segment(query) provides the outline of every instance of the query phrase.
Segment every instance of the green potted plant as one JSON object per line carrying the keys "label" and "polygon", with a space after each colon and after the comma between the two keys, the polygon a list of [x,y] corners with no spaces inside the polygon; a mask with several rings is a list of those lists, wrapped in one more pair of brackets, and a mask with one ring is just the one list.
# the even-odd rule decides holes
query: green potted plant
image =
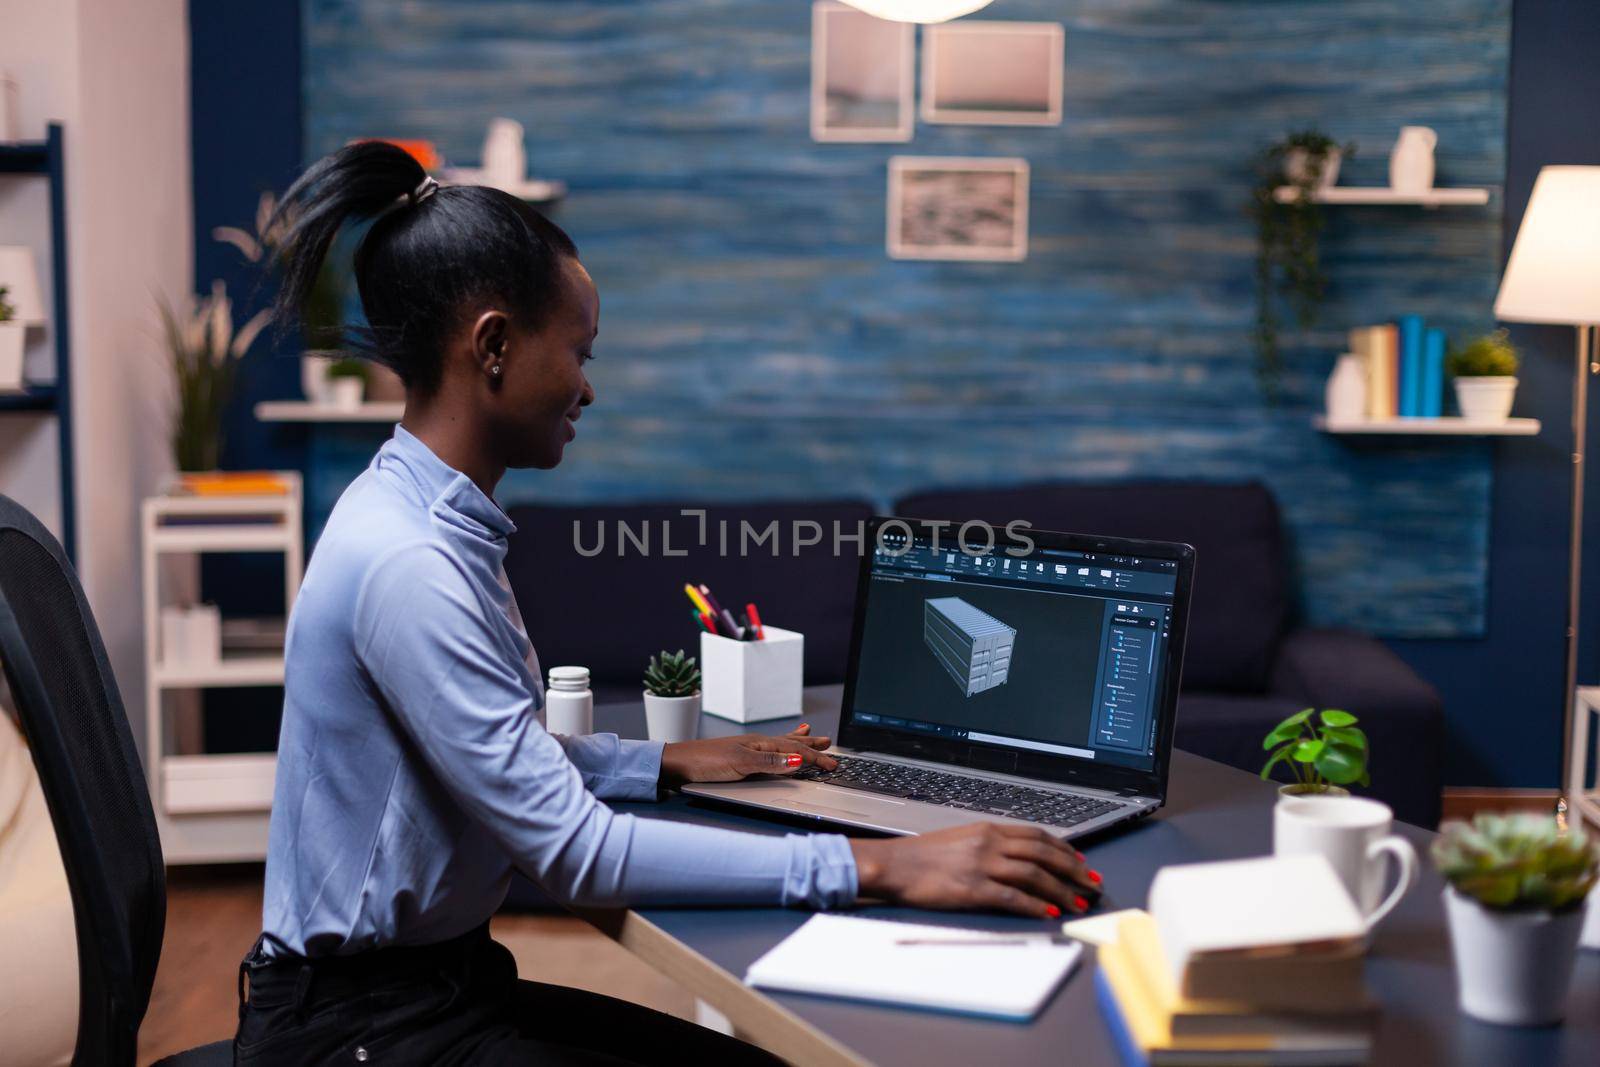
{"label": "green potted plant", "polygon": [[1343,710],[1306,708],[1282,721],[1264,738],[1263,749],[1271,753],[1259,775],[1268,781],[1279,765],[1289,768],[1295,778],[1293,782],[1280,786],[1279,795],[1346,796],[1350,784],[1370,785],[1367,767],[1368,743],[1366,735],[1357,725],[1358,718]]}
{"label": "green potted plant", "polygon": [[364,399],[368,376],[368,366],[360,360],[348,356],[333,361],[326,367],[326,376],[329,383],[331,405],[342,410],[354,410],[360,407]]}
{"label": "green potted plant", "polygon": [[1504,328],[1471,340],[1464,346],[1452,350],[1447,358],[1447,368],[1453,379],[1459,409],[1463,417],[1475,423],[1494,424],[1504,423],[1509,417],[1518,383],[1519,356]]}
{"label": "green potted plant", "polygon": [[1257,180],[1252,191],[1251,211],[1257,227],[1257,253],[1255,275],[1257,310],[1255,333],[1258,380],[1267,399],[1276,401],[1281,379],[1280,301],[1286,301],[1300,329],[1313,325],[1327,285],[1320,261],[1317,242],[1324,223],[1320,207],[1312,194],[1335,183],[1342,159],[1355,153],[1355,144],[1340,145],[1316,129],[1307,129],[1293,133],[1263,152],[1256,163]]}
{"label": "green potted plant", "polygon": [[6,299],[10,288],[0,284],[0,393],[19,390],[23,387],[23,363],[25,347],[25,326],[16,320],[16,307]]}
{"label": "green potted plant", "polygon": [[1471,823],[1447,822],[1432,845],[1432,857],[1448,885],[1444,893],[1461,1010],[1484,1021],[1509,1025],[1542,1025],[1561,1019],[1584,916],[1585,901],[1600,871],[1600,856],[1580,829],[1563,829],[1553,816],[1479,814]]}
{"label": "green potted plant", "polygon": [[674,653],[663,651],[651,658],[644,673],[644,697],[648,735],[651,740],[670,742],[692,740],[697,736],[701,705],[701,675],[695,658],[688,657],[682,649]]}
{"label": "green potted plant", "polygon": [[175,401],[170,438],[176,469],[185,472],[216,470],[223,438],[223,413],[231,396],[239,364],[269,320],[270,312],[262,309],[235,332],[232,307],[222,281],[215,281],[210,296],[191,300],[181,310],[162,300],[158,305],[167,355],[174,379]]}

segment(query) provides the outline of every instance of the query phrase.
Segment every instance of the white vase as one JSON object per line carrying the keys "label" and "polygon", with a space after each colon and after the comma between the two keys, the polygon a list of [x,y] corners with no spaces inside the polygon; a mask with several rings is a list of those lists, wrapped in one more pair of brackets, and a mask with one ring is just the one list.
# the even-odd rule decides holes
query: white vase
{"label": "white vase", "polygon": [[526,179],[526,161],[523,126],[515,120],[501,117],[491,120],[483,143],[481,168],[484,184],[506,191],[516,191]]}
{"label": "white vase", "polygon": [[1456,377],[1454,381],[1458,407],[1463,418],[1473,423],[1489,425],[1504,423],[1509,417],[1513,403],[1518,380],[1515,376],[1480,376],[1476,377]]}
{"label": "white vase", "polygon": [[352,411],[360,408],[363,401],[365,383],[360,377],[338,377],[330,380],[329,387],[331,405],[341,410]]}
{"label": "white vase", "polygon": [[327,375],[327,371],[332,362],[331,358],[306,354],[301,356],[301,381],[303,393],[307,402],[316,405],[325,405],[332,402],[330,380]]}
{"label": "white vase", "polygon": [[644,697],[648,737],[651,741],[678,742],[696,739],[698,733],[701,710],[701,694],[697,692],[689,696],[675,697],[664,697],[645,692]]}
{"label": "white vase", "polygon": [[1430,128],[1418,126],[1406,126],[1401,129],[1399,137],[1391,152],[1389,166],[1389,182],[1392,189],[1400,192],[1419,193],[1432,189],[1435,169],[1434,151],[1437,144],[1437,134]]}
{"label": "white vase", "polygon": [[1562,913],[1495,911],[1447,887],[1444,896],[1456,973],[1460,1010],[1483,1021],[1506,1025],[1548,1025],[1562,1020],[1585,911],[1579,906]]}
{"label": "white vase", "polygon": [[19,392],[24,389],[24,362],[26,327],[18,321],[0,322],[0,393]]}
{"label": "white vase", "polygon": [[1348,424],[1363,421],[1366,415],[1367,391],[1367,375],[1364,361],[1357,355],[1346,353],[1339,357],[1327,381],[1325,392],[1326,417],[1330,423]]}
{"label": "white vase", "polygon": [[[1293,183],[1298,184],[1309,178],[1310,162],[1310,154],[1304,148],[1292,148],[1286,153],[1284,159],[1284,175]],[[1322,169],[1315,187],[1321,189],[1329,188],[1336,184],[1342,160],[1342,149],[1330,148],[1324,157]]]}

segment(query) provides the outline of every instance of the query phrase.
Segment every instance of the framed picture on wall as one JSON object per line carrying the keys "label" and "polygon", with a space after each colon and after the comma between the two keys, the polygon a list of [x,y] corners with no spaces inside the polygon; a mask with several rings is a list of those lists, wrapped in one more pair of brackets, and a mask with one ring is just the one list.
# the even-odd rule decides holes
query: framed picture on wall
{"label": "framed picture on wall", "polygon": [[915,25],[881,20],[841,3],[824,1],[813,4],[812,31],[811,134],[815,141],[842,142],[903,142],[912,139],[914,119]]}
{"label": "framed picture on wall", "polygon": [[1061,24],[993,21],[965,21],[926,26],[923,35],[922,119],[931,123],[1006,125],[1059,125],[1062,119],[1064,36]]}
{"label": "framed picture on wall", "polygon": [[887,251],[895,259],[990,261],[1021,261],[1027,257],[1028,234],[1029,165],[1025,159],[989,157],[923,157],[891,156],[888,173]]}

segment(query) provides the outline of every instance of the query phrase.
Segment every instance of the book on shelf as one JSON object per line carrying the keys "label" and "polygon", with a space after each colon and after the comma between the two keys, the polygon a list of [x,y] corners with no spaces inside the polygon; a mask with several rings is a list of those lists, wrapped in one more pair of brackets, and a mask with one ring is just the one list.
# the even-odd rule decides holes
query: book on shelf
{"label": "book on shelf", "polygon": [[1425,332],[1423,343],[1422,402],[1421,416],[1437,418],[1443,415],[1446,340],[1443,330],[1429,327]]}
{"label": "book on shelf", "polygon": [[1367,372],[1367,393],[1366,416],[1372,420],[1387,420],[1395,417],[1398,411],[1396,398],[1398,370],[1392,326],[1379,325],[1359,327],[1350,330],[1348,336],[1349,350],[1361,357]]}
{"label": "book on shelf", "polygon": [[1399,318],[1398,325],[1401,392],[1399,404],[1399,416],[1404,417],[1417,417],[1423,413],[1423,380],[1422,353],[1424,329],[1422,317],[1415,315],[1404,315]]}
{"label": "book on shelf", "polygon": [[180,473],[173,489],[174,495],[211,496],[218,497],[272,495],[287,495],[292,487],[284,478],[270,471],[212,471]]}

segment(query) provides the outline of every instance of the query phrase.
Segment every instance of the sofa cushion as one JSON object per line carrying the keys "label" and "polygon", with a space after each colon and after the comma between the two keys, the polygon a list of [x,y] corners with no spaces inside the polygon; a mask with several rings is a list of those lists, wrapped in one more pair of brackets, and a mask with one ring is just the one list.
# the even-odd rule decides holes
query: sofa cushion
{"label": "sofa cushion", "polygon": [[[573,663],[589,667],[596,693],[637,692],[648,656],[662,649],[698,650],[698,631],[682,586],[688,581],[707,584],[730,611],[755,601],[763,622],[805,634],[805,683],[826,685],[844,680],[860,551],[856,541],[835,542],[835,531],[853,538],[874,512],[864,500],[740,504],[536,505],[509,509],[517,530],[510,539],[506,568],[526,626],[544,668]],[[759,539],[776,522],[776,538]],[[695,507],[705,510],[704,527],[698,513],[682,513]],[[821,542],[801,547],[798,542],[819,536]]]}
{"label": "sofa cushion", "polygon": [[1018,518],[1039,529],[1184,542],[1195,546],[1197,560],[1183,681],[1185,688],[1241,692],[1264,692],[1289,612],[1286,553],[1279,513],[1270,491],[1260,483],[1151,483],[1077,484],[1053,483],[997,489],[930,491],[907,496],[896,504],[896,513],[908,517],[962,520],[977,518],[999,525]]}

